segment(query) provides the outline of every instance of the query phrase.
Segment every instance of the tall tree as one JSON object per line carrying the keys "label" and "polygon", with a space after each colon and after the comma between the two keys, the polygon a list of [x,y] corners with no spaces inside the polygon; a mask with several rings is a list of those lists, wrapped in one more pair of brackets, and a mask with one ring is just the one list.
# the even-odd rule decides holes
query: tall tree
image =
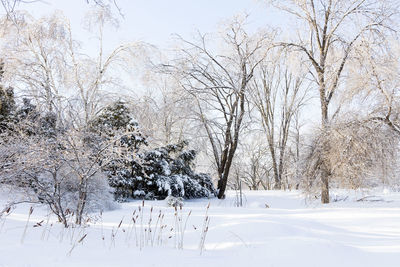
{"label": "tall tree", "polygon": [[218,179],[218,198],[224,197],[231,166],[238,145],[243,122],[246,111],[248,89],[256,68],[265,57],[267,53],[267,46],[271,43],[268,35],[264,33],[249,35],[245,30],[242,22],[237,20],[228,26],[226,30],[218,40],[223,48],[220,52],[212,48],[214,44],[204,35],[200,35],[198,40],[194,42],[181,39],[184,45],[178,59],[167,67],[176,74],[181,86],[191,95],[197,104],[195,112],[199,121],[204,128],[212,149],[213,159],[217,169]]}
{"label": "tall tree", "polygon": [[[332,99],[337,92],[344,75],[345,67],[350,60],[355,47],[363,35],[373,34],[378,38],[383,38],[385,31],[389,28],[391,20],[396,13],[391,1],[369,0],[323,0],[319,1],[311,0],[295,0],[277,1],[273,0],[271,4],[295,18],[299,23],[298,33],[294,39],[281,43],[284,47],[302,52],[312,66],[310,72],[318,90],[321,112],[322,129],[327,130],[329,126],[329,109]],[[331,173],[327,165],[321,164],[321,173],[321,199],[322,203],[329,203],[329,178]]]}

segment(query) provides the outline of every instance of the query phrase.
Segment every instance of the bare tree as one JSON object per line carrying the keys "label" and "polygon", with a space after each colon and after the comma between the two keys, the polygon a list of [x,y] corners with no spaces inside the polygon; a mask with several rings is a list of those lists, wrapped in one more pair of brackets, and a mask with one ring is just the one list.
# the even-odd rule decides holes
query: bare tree
{"label": "bare tree", "polygon": [[372,121],[385,124],[396,133],[400,136],[400,94],[399,90],[400,82],[400,72],[398,60],[397,60],[400,55],[399,41],[391,39],[377,44],[372,43],[367,40],[363,41],[357,48],[356,60],[354,60],[350,66],[349,76],[347,85],[351,90],[343,98],[343,102],[347,103],[351,101],[353,102],[348,111],[354,110],[353,106],[362,111],[360,118],[364,119],[366,123]]}
{"label": "bare tree", "polygon": [[86,0],[87,3],[90,4],[92,3],[102,8],[111,9],[111,7],[115,7],[120,15],[123,17],[124,16],[122,10],[119,5],[117,0]]}
{"label": "bare tree", "polygon": [[16,5],[21,1],[19,0],[1,0],[1,4],[3,8],[7,15],[8,16],[9,16],[14,12]]}
{"label": "bare tree", "polygon": [[[362,36],[369,34],[375,34],[376,37],[382,37],[386,29],[390,28],[390,20],[396,13],[393,7],[387,1],[365,0],[349,0],[343,1],[325,0],[321,1],[309,0],[303,1],[290,0],[286,1],[271,1],[276,7],[297,19],[301,24],[303,31],[299,30],[298,38],[280,44],[288,48],[302,52],[312,66],[310,72],[317,86],[320,100],[322,128],[327,130],[329,126],[329,107],[333,97],[340,86],[340,82],[344,75],[345,66],[351,58],[354,48]],[[330,171],[326,166],[321,166],[324,173],[321,176],[322,181],[321,196],[322,203],[329,203],[329,181]]]}
{"label": "bare tree", "polygon": [[68,52],[72,62],[71,85],[77,93],[76,98],[79,107],[83,108],[83,123],[86,124],[93,119],[102,108],[102,104],[105,96],[111,97],[110,90],[124,89],[122,81],[114,71],[119,70],[130,72],[134,67],[132,62],[144,57],[147,53],[145,50],[146,44],[139,42],[135,42],[123,43],[109,52],[105,51],[103,46],[104,38],[104,30],[107,25],[114,27],[118,27],[118,22],[109,9],[101,6],[93,9],[87,14],[86,21],[86,25],[89,31],[94,31],[98,40],[98,48],[97,55],[93,58],[88,56],[82,57],[80,52],[76,49],[76,45],[72,38],[72,34],[71,29],[68,24],[68,32],[70,36],[69,48]]}
{"label": "bare tree", "polygon": [[[15,11],[19,4],[30,4],[38,2],[46,2],[42,0],[0,0],[1,5],[4,10],[5,11],[8,18],[11,19],[15,12]],[[116,7],[120,14],[122,15],[121,9],[119,8],[117,0],[104,0],[106,1],[100,0],[95,0],[89,1],[91,0],[85,0],[88,4],[92,3],[103,8],[109,8],[110,3],[111,4],[115,7]]]}
{"label": "bare tree", "polygon": [[188,133],[193,131],[191,108],[194,103],[193,99],[185,93],[177,82],[169,76],[154,72],[149,75],[153,78],[147,80],[146,84],[148,88],[152,88],[152,90],[148,90],[141,96],[136,98],[132,101],[132,108],[137,119],[141,122],[141,126],[148,137],[151,138],[154,145],[163,146],[167,144],[179,143],[185,140],[190,141],[192,135]]}
{"label": "bare tree", "polygon": [[288,148],[287,158],[286,163],[286,169],[283,174],[285,178],[284,179],[286,183],[288,189],[291,190],[293,186],[297,189],[299,188],[301,182],[301,178],[302,162],[304,155],[304,135],[301,130],[305,124],[300,121],[301,109],[299,109],[295,112],[292,124],[292,128],[290,133],[292,141],[291,145]]}
{"label": "bare tree", "polygon": [[33,97],[43,110],[56,113],[59,117],[58,121],[62,122],[61,114],[67,115],[63,109],[73,110],[71,119],[77,124],[83,125],[88,123],[103,107],[105,97],[111,89],[122,88],[123,84],[119,78],[113,71],[117,69],[128,70],[130,61],[139,54],[145,54],[135,49],[141,49],[142,45],[138,43],[130,43],[122,44],[109,53],[105,52],[103,46],[103,33],[105,25],[109,22],[114,24],[112,15],[106,10],[100,8],[92,10],[87,20],[88,30],[98,30],[99,49],[97,55],[93,57],[83,54],[72,36],[72,31],[68,19],[59,13],[37,20],[28,17],[7,34],[3,52],[6,69],[5,77],[27,96]]}
{"label": "bare tree", "polygon": [[261,117],[261,121],[267,141],[272,164],[274,179],[274,189],[282,189],[282,177],[285,172],[287,155],[286,155],[292,121],[294,117],[304,103],[308,87],[304,82],[305,76],[304,71],[297,73],[293,72],[288,65],[287,55],[279,54],[267,59],[261,64],[256,76],[251,84],[251,98]]}
{"label": "bare tree", "polygon": [[27,21],[33,19],[27,17],[25,21],[20,21],[18,25],[10,26],[13,30],[5,37],[4,56],[5,65],[7,70],[5,74],[8,82],[15,85],[16,89],[29,97],[34,98],[36,103],[39,104],[44,112],[53,112],[59,116],[65,104],[65,95],[68,93],[65,85],[68,69],[68,61],[65,53],[68,49],[67,45],[69,41],[65,29],[65,18],[56,13],[54,15],[40,20],[33,21],[29,23]]}
{"label": "bare tree", "polygon": [[6,14],[6,18],[7,20],[15,22],[17,19],[16,14],[16,10],[20,3],[21,4],[28,4],[37,2],[41,2],[41,0],[0,0],[1,7],[2,7]]}
{"label": "bare tree", "polygon": [[218,53],[213,50],[212,46],[204,35],[200,35],[198,42],[192,42],[180,39],[186,46],[181,49],[181,57],[168,67],[177,75],[182,87],[194,98],[196,105],[196,113],[207,134],[208,139],[211,145],[219,179],[218,184],[218,198],[224,197],[230,170],[235,152],[238,145],[241,128],[246,111],[247,97],[250,82],[253,77],[255,69],[267,54],[266,46],[270,44],[268,36],[264,34],[248,35],[245,31],[241,22],[236,21],[228,27],[221,40],[224,50]]}

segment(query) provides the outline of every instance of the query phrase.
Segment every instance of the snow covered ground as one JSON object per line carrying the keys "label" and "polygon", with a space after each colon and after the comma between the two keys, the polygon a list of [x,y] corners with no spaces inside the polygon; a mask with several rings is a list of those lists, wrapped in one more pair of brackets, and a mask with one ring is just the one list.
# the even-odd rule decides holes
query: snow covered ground
{"label": "snow covered ground", "polygon": [[[46,206],[35,206],[27,225],[28,212],[31,206],[27,204],[21,205],[0,221],[0,266],[175,266],[318,266],[373,266],[396,267],[400,266],[400,193],[386,192],[376,193],[360,201],[356,201],[373,193],[343,193],[332,196],[339,201],[323,206],[315,202],[307,203],[299,192],[268,192],[262,191],[252,192],[246,191],[243,207],[236,207],[235,192],[230,192],[226,200],[210,199],[187,201],[178,216],[182,216],[182,222],[176,222],[174,209],[166,206],[165,201],[145,201],[143,215],[136,218],[136,224],[131,223],[132,213],[139,214],[138,206],[142,205],[141,200],[122,204],[120,209],[93,215],[87,227],[63,229],[48,212]],[[201,255],[199,248],[205,216],[206,208],[209,203],[210,224],[205,241],[205,249]],[[187,221],[183,239],[183,249],[176,248],[181,240],[180,232],[176,226],[184,227],[188,212],[192,211]],[[151,207],[153,207],[151,226],[152,232],[148,239],[148,225]],[[165,217],[162,223],[156,221],[160,210]],[[0,211],[6,201],[4,195],[0,204]],[[159,236],[160,224],[165,226]],[[144,247],[140,248],[141,239]]]}

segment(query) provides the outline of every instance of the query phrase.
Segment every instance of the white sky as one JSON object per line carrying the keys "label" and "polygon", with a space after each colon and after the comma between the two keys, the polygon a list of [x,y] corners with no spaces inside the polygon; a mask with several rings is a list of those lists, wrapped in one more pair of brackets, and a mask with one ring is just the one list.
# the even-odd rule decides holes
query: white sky
{"label": "white sky", "polygon": [[[262,0],[116,0],[123,13],[124,17],[119,16],[120,21],[120,25],[119,29],[106,32],[106,47],[111,48],[116,46],[120,43],[139,40],[151,43],[161,48],[165,48],[171,40],[171,34],[178,34],[188,38],[197,30],[203,33],[211,32],[215,32],[219,24],[225,20],[239,14],[246,13],[250,15],[249,22],[249,27],[256,29],[264,26],[273,24],[277,25],[282,22],[281,20],[271,14]],[[82,30],[82,20],[85,14],[91,7],[85,0],[42,0],[44,1],[31,4],[21,4],[18,8],[27,10],[36,17],[52,13],[56,10],[61,10],[70,20],[76,39],[84,40],[87,33]]]}

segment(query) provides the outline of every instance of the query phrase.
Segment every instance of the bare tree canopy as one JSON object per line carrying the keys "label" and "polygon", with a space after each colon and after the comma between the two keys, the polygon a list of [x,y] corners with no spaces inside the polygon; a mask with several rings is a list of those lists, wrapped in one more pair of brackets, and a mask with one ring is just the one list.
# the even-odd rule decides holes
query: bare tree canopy
{"label": "bare tree canopy", "polygon": [[[310,72],[318,89],[321,112],[321,120],[323,129],[329,127],[329,107],[332,100],[339,88],[345,72],[345,68],[351,59],[357,44],[367,35],[374,36],[374,40],[380,40],[386,36],[385,32],[391,29],[393,19],[396,13],[396,5],[388,1],[349,0],[343,1],[326,0],[322,1],[307,0],[303,1],[294,1],[270,1],[275,7],[296,19],[301,25],[295,38],[291,40],[282,42],[281,45],[289,49],[301,52],[312,66]],[[321,199],[324,204],[329,202],[329,170],[322,165],[322,169],[325,169],[325,174],[321,176],[322,182],[322,195]]]}
{"label": "bare tree canopy", "polygon": [[218,197],[223,199],[233,159],[239,142],[239,138],[243,121],[246,111],[249,84],[253,78],[255,70],[267,54],[268,48],[271,44],[271,36],[263,33],[248,35],[244,29],[243,22],[236,21],[228,26],[220,38],[222,45],[222,50],[217,52],[213,49],[213,45],[206,35],[199,35],[197,42],[193,42],[181,39],[184,46],[177,59],[168,67],[180,82],[181,86],[194,98],[197,104],[197,116],[204,128],[212,148],[213,158],[216,165],[218,176]]}
{"label": "bare tree canopy", "polygon": [[283,177],[287,165],[286,160],[286,156],[287,148],[291,126],[295,116],[305,101],[308,85],[305,80],[307,66],[302,66],[303,70],[298,72],[290,69],[288,64],[289,58],[287,54],[278,51],[277,55],[271,56],[264,60],[258,69],[254,78],[251,84],[251,101],[258,111],[261,117],[261,122],[266,138],[271,159],[274,176],[274,189],[281,189]]}

